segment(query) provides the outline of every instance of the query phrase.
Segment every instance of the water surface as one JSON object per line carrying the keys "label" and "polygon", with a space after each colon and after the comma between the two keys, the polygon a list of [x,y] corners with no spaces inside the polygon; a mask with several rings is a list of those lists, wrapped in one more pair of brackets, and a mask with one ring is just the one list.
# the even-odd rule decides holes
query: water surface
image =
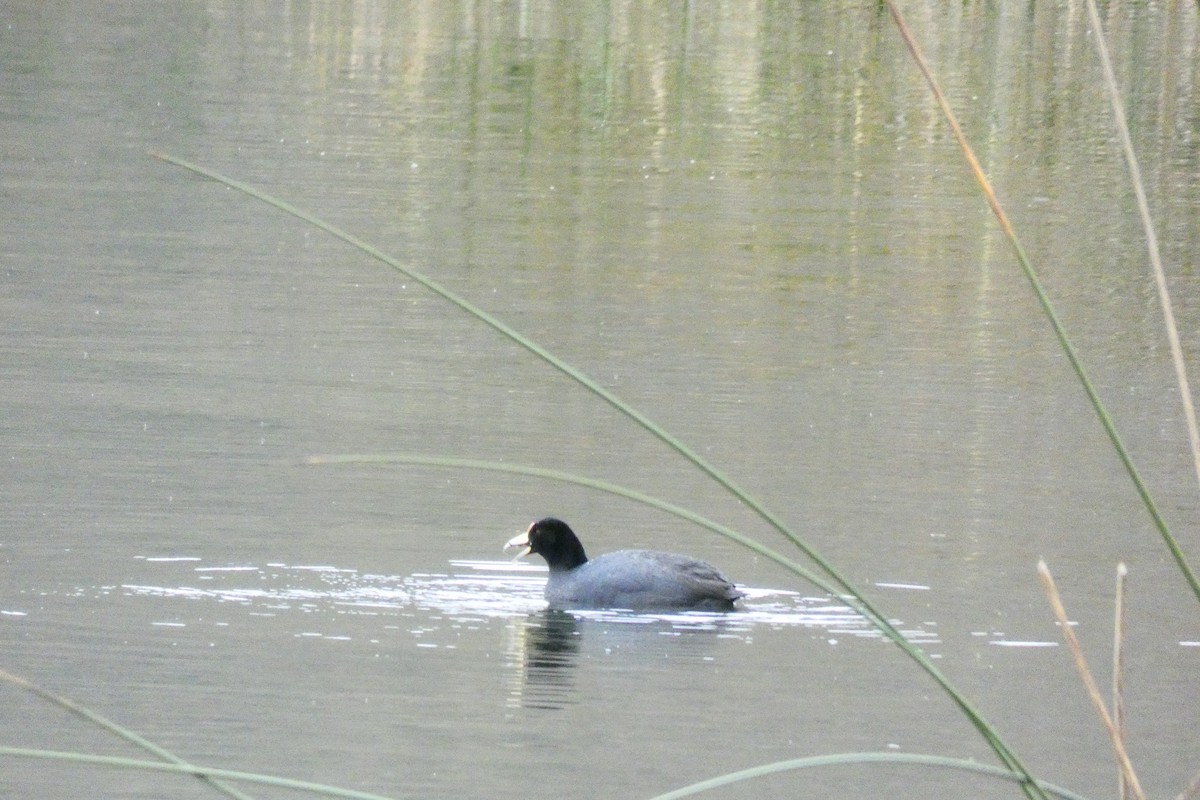
{"label": "water surface", "polygon": [[[252,184],[331,221],[419,269],[580,368],[709,458],[828,556],[936,659],[1040,775],[1095,797],[1113,791],[1109,749],[1061,647],[1033,569],[1047,558],[1104,683],[1116,562],[1130,564],[1129,738],[1148,793],[1173,797],[1192,775],[1197,611],[1152,529],[885,13],[872,4],[522,4],[464,8],[415,1],[269,6],[217,4],[15,4],[0,25],[4,387],[0,394],[0,665],[117,720],[190,760],[409,797],[645,797],[721,773],[776,760],[854,750],[924,752],[991,760],[988,749],[927,679],[826,595],[733,544],[659,512],[584,488],[497,473],[373,463],[312,465],[311,455],[397,452],[509,461],[603,478],[671,501],[787,548],[761,521],[656,440],[546,365],[421,287],[308,225],[148,156],[165,150]],[[1140,467],[1185,548],[1196,557],[1197,492],[1143,243],[1082,11],[1066,2],[1032,7],[904,7]],[[1194,255],[1200,243],[1200,26],[1195,5],[1110,7],[1106,20],[1190,361],[1200,325]],[[752,591],[733,615],[546,614],[538,597],[543,572],[503,562],[499,547],[531,520],[552,513],[570,520],[592,552],[646,546],[698,555]],[[724,796],[1014,796],[1014,788],[952,773],[867,767],[781,775],[724,792]],[[0,796],[208,796],[184,779],[5,758]],[[14,687],[3,687],[5,745],[135,755],[130,749]]]}

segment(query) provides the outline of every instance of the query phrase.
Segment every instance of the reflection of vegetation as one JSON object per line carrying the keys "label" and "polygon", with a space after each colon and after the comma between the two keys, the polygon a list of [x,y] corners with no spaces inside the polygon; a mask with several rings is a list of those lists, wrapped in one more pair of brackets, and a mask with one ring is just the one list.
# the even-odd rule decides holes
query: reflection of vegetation
{"label": "reflection of vegetation", "polygon": [[[930,202],[912,215],[911,197],[941,198],[959,177],[938,170],[948,135],[919,84],[881,4],[715,2],[690,11],[632,3],[578,7],[547,4],[522,19],[478,15],[438,2],[415,2],[409,15],[364,14],[361,20],[298,17],[283,26],[311,85],[341,87],[330,98],[345,109],[301,121],[343,156],[405,165],[437,152],[512,152],[512,162],[458,177],[478,191],[511,183],[525,201],[508,210],[465,208],[461,229],[445,244],[473,255],[472,238],[488,235],[480,215],[523,214],[514,223],[557,262],[574,248],[599,254],[613,228],[628,230],[647,264],[671,263],[709,242],[690,187],[728,166],[709,187],[712,204],[744,219],[742,245],[757,248],[756,266],[787,275],[799,268],[795,251],[836,256],[840,270],[862,272],[873,262],[861,249],[890,238],[894,259],[927,260],[977,238],[985,209]],[[952,66],[945,90],[1002,194],[1031,185],[1048,193],[1037,208],[1016,204],[1016,220],[1060,214],[1068,197],[1096,230],[1117,229],[1128,220],[1112,196],[1119,190],[1095,166],[1108,155],[1108,111],[1092,100],[1102,79],[1079,7],[1041,4],[959,4],[913,13],[919,37],[935,43],[934,63]],[[1143,159],[1155,166],[1160,219],[1166,226],[1196,228],[1194,176],[1200,169],[1193,133],[1200,129],[1200,31],[1193,3],[1109,5],[1106,27],[1124,62],[1129,117],[1142,132]],[[376,85],[386,98],[376,110],[401,126],[394,137],[339,137],[363,100],[356,85]],[[410,196],[414,207],[444,202],[442,186],[417,175]],[[537,239],[537,231],[569,229],[575,238],[561,249]],[[843,164],[829,185],[811,186],[819,163]],[[1113,252],[1097,240],[1084,258],[1112,264]],[[931,286],[918,286],[904,302],[928,302]],[[1093,272],[1062,274],[1061,281],[1094,281]],[[533,190],[553,178],[554,198]],[[800,217],[808,234],[797,240],[793,223]]]}
{"label": "reflection of vegetation", "polygon": [[[1200,601],[1200,586],[1179,545],[1167,526],[1121,439],[1114,423],[1087,374],[1007,216],[964,135],[924,57],[893,0],[885,0],[904,39],[936,98],[969,165],[1052,326],[1059,341],[1140,497],[1185,580]],[[1164,316],[1179,379],[1197,473],[1200,477],[1200,444],[1196,434],[1197,426],[1173,315],[1138,168],[1126,128],[1094,0],[1088,0],[1088,6],[1096,32],[1095,38],[1106,72],[1106,83],[1112,97],[1117,126],[1123,137],[1135,192],[1138,197],[1163,305]],[[1120,726],[1121,697],[1119,691],[1114,691],[1112,716],[1108,712],[1087,667],[1046,564],[1041,561],[1039,571],[1063,635],[1070,646],[1082,679],[1112,741],[1121,777],[1121,794],[1130,793],[1139,800],[1145,797],[1124,746],[1124,733]],[[1118,655],[1115,659],[1114,687],[1120,687],[1120,637],[1123,627],[1123,592],[1118,590]],[[1028,795],[1041,794],[1041,789],[1030,782],[1022,785]],[[1014,771],[1025,772],[1020,764],[1010,764]],[[1125,568],[1121,565],[1122,586]],[[1004,753],[997,749],[997,754],[1004,758]]]}
{"label": "reflection of vegetation", "polygon": [[[1112,419],[1087,373],[1010,221],[965,137],[957,120],[893,1],[888,0],[888,6],[892,11],[903,36],[937,100],[971,169],[1014,252],[1066,355],[1149,514],[1189,586],[1200,601],[1200,585],[1176,540],[1169,530],[1120,436]],[[1197,427],[1177,332],[1151,222],[1144,201],[1145,194],[1123,120],[1117,126],[1123,132],[1137,196],[1143,201],[1140,205],[1163,304],[1163,310],[1192,441],[1192,451],[1197,473],[1200,478],[1200,441],[1196,436]],[[1115,99],[1117,89],[1110,73],[1107,77],[1109,88]],[[1107,67],[1107,56],[1102,37],[1096,37]],[[1114,99],[1114,107],[1120,119],[1121,104]],[[1088,7],[1095,13],[1094,3],[1090,2]]]}

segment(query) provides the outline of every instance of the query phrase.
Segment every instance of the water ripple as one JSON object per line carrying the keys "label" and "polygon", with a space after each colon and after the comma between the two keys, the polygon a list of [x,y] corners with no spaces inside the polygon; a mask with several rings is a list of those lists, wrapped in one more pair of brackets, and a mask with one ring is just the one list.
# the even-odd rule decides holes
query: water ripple
{"label": "water ripple", "polygon": [[[523,618],[545,607],[541,594],[547,572],[544,566],[506,561],[455,560],[448,571],[389,576],[329,565],[290,564],[274,562],[263,565],[205,565],[189,557],[144,558],[145,563],[154,565],[157,581],[120,585],[126,596],[235,604],[256,612],[332,613],[376,616],[390,614],[411,616],[414,609],[455,621]],[[737,613],[585,611],[575,612],[577,618],[632,626],[659,623],[680,630],[717,630],[728,636],[742,637],[758,626],[803,628],[819,632],[834,644],[840,637],[881,638],[877,631],[847,606],[827,596],[811,596],[787,590],[749,587]],[[939,638],[924,626],[903,631],[918,644],[937,643]]]}

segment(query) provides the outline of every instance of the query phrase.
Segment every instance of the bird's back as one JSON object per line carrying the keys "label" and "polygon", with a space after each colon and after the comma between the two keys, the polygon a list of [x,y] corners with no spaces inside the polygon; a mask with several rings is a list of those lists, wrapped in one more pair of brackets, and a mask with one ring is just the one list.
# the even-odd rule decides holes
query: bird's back
{"label": "bird's back", "polygon": [[711,564],[688,556],[649,550],[623,550],[602,555],[570,570],[552,571],[544,595],[553,608],[620,608],[638,610],[660,609],[729,610],[743,594]]}

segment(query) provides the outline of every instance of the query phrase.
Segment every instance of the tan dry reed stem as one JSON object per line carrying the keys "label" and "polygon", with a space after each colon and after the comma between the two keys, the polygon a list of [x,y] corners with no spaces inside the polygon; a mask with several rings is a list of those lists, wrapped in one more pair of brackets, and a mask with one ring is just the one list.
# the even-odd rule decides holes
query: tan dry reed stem
{"label": "tan dry reed stem", "polygon": [[1075,665],[1089,697],[1108,733],[1116,755],[1119,767],[1133,796],[1138,800],[1146,799],[1124,746],[1084,656],[1081,646],[1070,624],[1052,576],[1044,560],[1039,560],[1037,569],[1051,608],[1058,622],[1062,636],[1072,655]]}
{"label": "tan dry reed stem", "polygon": [[1114,122],[1130,174],[1130,178],[1143,228],[1160,303],[1185,418],[1195,471],[1200,483],[1200,430],[1198,426],[1177,326],[1154,227],[1150,212],[1139,165],[1128,129],[1125,114],[1095,0],[1087,0],[1088,13],[1093,30],[1093,39],[1100,58],[1113,111]]}
{"label": "tan dry reed stem", "polygon": [[1175,800],[1192,800],[1200,796],[1200,773],[1196,774],[1185,789]]}
{"label": "tan dry reed stem", "polygon": [[[1115,593],[1113,650],[1112,701],[1113,720],[1117,735],[1123,745],[1125,741],[1125,719],[1123,699],[1124,655],[1125,603],[1125,585],[1128,572],[1125,563],[1118,563]],[[1125,800],[1128,796],[1128,786],[1122,771],[1118,769],[1118,790],[1120,800]]]}
{"label": "tan dry reed stem", "polygon": [[1189,565],[1181,547],[1170,531],[1120,436],[1112,419],[1087,373],[1030,261],[997,197],[991,184],[979,163],[931,69],[894,0],[884,1],[908,49],[931,91],[974,177],[1005,236],[1009,240],[1019,263],[1061,346],[1146,509],[1185,579],[1195,595],[1200,601],[1200,580]]}

